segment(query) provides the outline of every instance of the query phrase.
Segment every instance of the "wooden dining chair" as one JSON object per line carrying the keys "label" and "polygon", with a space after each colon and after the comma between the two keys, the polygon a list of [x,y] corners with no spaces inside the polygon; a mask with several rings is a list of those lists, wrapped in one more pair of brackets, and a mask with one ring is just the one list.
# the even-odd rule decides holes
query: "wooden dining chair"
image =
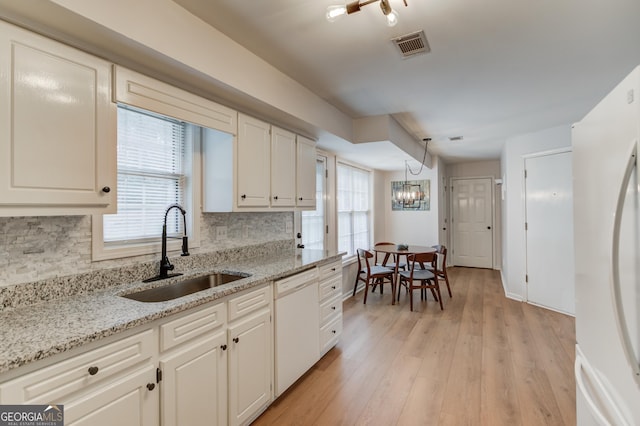
{"label": "wooden dining chair", "polygon": [[[394,258],[392,262],[389,262],[389,259],[392,253],[386,253],[382,261],[378,263],[377,260],[377,251],[376,254],[376,264],[381,264],[379,265],[385,266],[391,269],[396,269],[396,262],[398,262],[398,270],[403,269],[401,270],[406,270],[406,263],[402,263],[398,257],[398,259]],[[395,243],[389,242],[379,242],[374,244],[374,252],[376,247],[383,245],[396,245]]]}
{"label": "wooden dining chair", "polygon": [[395,277],[394,270],[384,266],[374,264],[375,255],[369,251],[362,249],[357,249],[359,266],[363,265],[366,273],[363,280],[365,283],[365,290],[363,303],[366,304],[369,286],[381,286],[386,283],[390,283],[392,288],[392,303],[395,303]]}
{"label": "wooden dining chair", "polygon": [[[437,257],[436,252],[431,252],[427,253],[409,254],[408,259],[409,270],[400,272],[399,275],[400,284],[406,287],[409,293],[410,305],[410,310],[413,311],[413,290],[417,289],[421,289],[421,300],[426,300],[426,290],[429,289],[436,300],[439,302],[441,310],[443,310],[442,302],[438,280]],[[434,270],[427,269],[427,265],[432,265]]]}
{"label": "wooden dining chair", "polygon": [[[452,297],[452,294],[448,278],[446,266],[447,248],[443,245],[434,245],[433,248],[435,248],[439,258],[437,268],[435,271],[438,278],[444,280],[446,284],[448,291],[449,296]],[[433,265],[428,265],[427,269],[434,271]]]}

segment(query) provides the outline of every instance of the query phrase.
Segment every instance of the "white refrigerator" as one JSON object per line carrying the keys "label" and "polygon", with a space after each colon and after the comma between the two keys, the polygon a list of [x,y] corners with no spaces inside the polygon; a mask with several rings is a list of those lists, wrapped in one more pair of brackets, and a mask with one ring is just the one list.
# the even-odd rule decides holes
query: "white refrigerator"
{"label": "white refrigerator", "polygon": [[640,425],[640,198],[637,163],[640,122],[640,67],[638,67],[578,123],[573,126],[574,217],[576,309],[576,361],[575,365],[577,410],[577,422],[578,426],[601,425]]}

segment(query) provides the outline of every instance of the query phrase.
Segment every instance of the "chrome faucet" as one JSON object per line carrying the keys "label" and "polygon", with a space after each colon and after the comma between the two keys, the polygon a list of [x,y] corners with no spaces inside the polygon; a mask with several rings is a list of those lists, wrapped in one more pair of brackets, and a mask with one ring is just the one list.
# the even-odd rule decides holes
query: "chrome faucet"
{"label": "chrome faucet", "polygon": [[175,208],[179,209],[183,216],[184,226],[184,232],[182,238],[182,251],[181,256],[189,256],[188,245],[188,238],[186,234],[186,210],[178,204],[173,204],[168,207],[165,214],[162,230],[162,248],[159,275],[143,281],[146,282],[150,282],[181,275],[182,273],[168,274],[168,271],[172,271],[174,269],[174,265],[170,263],[167,253],[167,238],[177,238],[175,237],[167,237],[167,219],[169,211]]}

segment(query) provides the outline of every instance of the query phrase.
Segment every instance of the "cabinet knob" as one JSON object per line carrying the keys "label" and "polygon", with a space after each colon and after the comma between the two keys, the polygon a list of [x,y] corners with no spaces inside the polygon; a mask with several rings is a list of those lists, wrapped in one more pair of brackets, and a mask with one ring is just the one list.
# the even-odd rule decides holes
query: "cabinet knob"
{"label": "cabinet knob", "polygon": [[334,267],[330,269],[332,270],[330,271],[335,272],[336,270],[336,268]]}
{"label": "cabinet knob", "polygon": [[244,199],[242,200],[246,199],[246,194],[242,194],[241,197],[241,199]]}
{"label": "cabinet knob", "polygon": [[239,338],[237,337],[235,337],[232,339],[234,343],[238,343],[239,342]]}
{"label": "cabinet knob", "polygon": [[304,199],[301,197],[298,198],[300,202],[301,201]]}
{"label": "cabinet knob", "polygon": [[330,287],[334,290],[336,289],[336,286],[334,286]]}
{"label": "cabinet knob", "polygon": [[227,349],[227,345],[225,344],[221,345],[220,347],[223,351]]}
{"label": "cabinet knob", "polygon": [[88,368],[88,370],[89,374],[93,376],[94,375],[98,373],[99,369],[97,366],[92,366]]}
{"label": "cabinet knob", "polygon": [[278,200],[278,196],[274,196],[273,198],[274,200]]}
{"label": "cabinet knob", "polygon": [[336,330],[332,330],[332,333],[335,334],[336,334]]}
{"label": "cabinet knob", "polygon": [[336,310],[336,307],[334,306],[331,307],[332,310]]}
{"label": "cabinet knob", "polygon": [[153,383],[148,383],[146,386],[149,391],[151,391],[155,389],[155,384]]}
{"label": "cabinet knob", "polygon": [[107,193],[109,193],[111,190],[109,186],[106,186],[102,188],[102,192]]}

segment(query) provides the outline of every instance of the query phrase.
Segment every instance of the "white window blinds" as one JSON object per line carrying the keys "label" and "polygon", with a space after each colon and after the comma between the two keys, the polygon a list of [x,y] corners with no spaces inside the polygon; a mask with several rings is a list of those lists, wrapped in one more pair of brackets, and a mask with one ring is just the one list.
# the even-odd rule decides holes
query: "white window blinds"
{"label": "white window blinds", "polygon": [[348,255],[355,255],[358,248],[368,249],[370,245],[370,172],[343,164],[337,164],[337,196],[338,218],[338,245],[339,251],[346,251]]}
{"label": "white window blinds", "polygon": [[[118,112],[118,214],[104,216],[104,242],[133,243],[160,237],[166,209],[173,203],[183,204],[185,178],[183,166],[186,126],[183,122],[149,112],[119,105]],[[183,232],[182,220],[176,208],[170,212],[167,222],[167,234],[177,234]]]}

